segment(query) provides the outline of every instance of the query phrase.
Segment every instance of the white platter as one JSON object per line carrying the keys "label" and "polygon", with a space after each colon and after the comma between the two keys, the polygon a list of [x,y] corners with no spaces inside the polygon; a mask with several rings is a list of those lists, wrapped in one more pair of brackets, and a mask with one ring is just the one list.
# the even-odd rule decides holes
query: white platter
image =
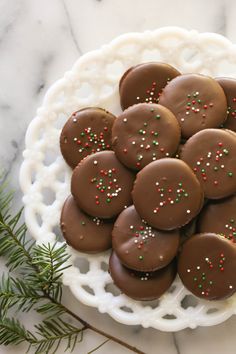
{"label": "white platter", "polygon": [[[236,46],[220,35],[209,33],[200,33],[174,27],[167,27],[152,31],[124,34],[100,49],[83,55],[67,73],[48,90],[42,105],[37,112],[37,116],[33,119],[28,128],[25,140],[26,148],[23,154],[24,158],[20,173],[20,183],[24,195],[23,200],[25,207],[25,221],[32,236],[39,242],[54,242],[59,232],[59,222],[61,209],[65,199],[70,192],[71,170],[65,163],[60,153],[59,142],[59,136],[62,127],[72,112],[87,106],[100,106],[116,114],[120,112],[118,88],[119,80],[123,72],[131,66],[140,63],[150,61],[161,61],[171,64],[183,73],[192,72],[202,73],[212,76],[227,76],[236,77]],[[70,287],[71,291],[78,300],[90,306],[97,307],[100,312],[107,313],[119,322],[130,325],[140,325],[166,331],[177,331],[187,327],[194,328],[198,326],[209,326],[223,322],[232,315],[236,313],[236,295],[225,301],[211,302],[195,298],[184,288],[178,278],[171,288],[159,301],[149,302],[141,302],[135,301],[120,293],[114,286],[107,270],[109,252],[97,255],[90,255],[78,253],[67,247],[68,251],[72,256],[73,266],[64,272],[63,277],[64,284]]]}

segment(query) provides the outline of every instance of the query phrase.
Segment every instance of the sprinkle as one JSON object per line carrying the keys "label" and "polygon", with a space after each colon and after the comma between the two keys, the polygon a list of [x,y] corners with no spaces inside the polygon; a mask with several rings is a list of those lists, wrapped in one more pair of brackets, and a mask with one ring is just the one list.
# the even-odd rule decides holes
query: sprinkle
{"label": "sprinkle", "polygon": [[125,124],[127,122],[127,118],[124,118],[123,121]]}
{"label": "sprinkle", "polygon": [[96,159],[93,163],[95,164],[93,165],[97,165],[98,163]]}
{"label": "sprinkle", "polygon": [[233,176],[233,173],[232,172],[228,172],[228,176],[231,177]]}
{"label": "sprinkle", "polygon": [[189,209],[185,212],[187,212],[188,215],[191,211]]}

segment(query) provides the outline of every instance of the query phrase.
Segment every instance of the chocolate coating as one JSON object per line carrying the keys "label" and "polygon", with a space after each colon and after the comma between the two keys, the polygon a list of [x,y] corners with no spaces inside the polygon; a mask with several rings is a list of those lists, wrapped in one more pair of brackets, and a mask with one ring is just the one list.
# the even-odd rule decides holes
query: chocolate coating
{"label": "chocolate coating", "polygon": [[138,214],[133,206],[130,206],[119,215],[115,223],[112,233],[112,246],[122,264],[129,268],[144,272],[145,271],[153,271],[167,266],[173,259],[176,256],[179,244],[179,230],[168,232],[157,230],[148,225]]}
{"label": "chocolate coating", "polygon": [[226,78],[222,77],[224,78],[216,78],[216,81],[220,84],[224,91],[227,101],[227,108],[228,106],[227,113],[227,119],[224,124],[224,127],[233,131],[236,132],[236,79],[232,78]]}
{"label": "chocolate coating", "polygon": [[115,116],[101,108],[96,108],[88,107],[90,108],[85,108],[73,113],[64,126],[61,133],[60,140],[60,144],[61,152],[65,160],[72,169],[86,156],[99,151],[111,149],[111,129],[115,119]]}
{"label": "chocolate coating", "polygon": [[219,234],[226,237],[236,243],[236,196],[234,196],[221,200],[214,201],[210,201],[203,209],[200,214],[198,220],[198,230],[200,233],[209,232]]}
{"label": "chocolate coating", "polygon": [[125,72],[120,81],[119,92],[120,90],[120,100],[122,109],[125,109],[135,104],[144,102],[151,103],[157,103],[162,90],[167,84],[171,80],[180,74],[175,68],[169,65],[164,63],[154,62],[140,64],[139,65],[132,67]]}
{"label": "chocolate coating", "polygon": [[111,276],[115,284],[123,293],[132,298],[138,300],[152,300],[158,298],[165,293],[171,285],[175,278],[176,274],[176,262],[174,261],[166,267],[159,270],[155,272],[146,273],[134,271],[129,269],[122,265],[117,255],[113,252],[110,257],[109,266]]}
{"label": "chocolate coating", "polygon": [[102,151],[86,157],[85,159],[80,162],[73,172],[71,183],[71,192],[78,206],[89,215],[101,218],[112,218],[121,212],[124,208],[132,203],[131,194],[134,178],[134,174],[132,173],[122,165],[116,157],[114,151]]}
{"label": "chocolate coating", "polygon": [[127,167],[135,170],[139,170],[152,161],[168,156],[172,156],[176,153],[180,140],[180,127],[175,117],[169,110],[162,106],[157,104],[151,104],[141,103],[128,108],[116,120],[112,129],[112,145],[118,159]]}
{"label": "chocolate coating", "polygon": [[88,253],[92,253],[101,252],[111,248],[111,235],[113,227],[113,222],[89,216],[80,210],[75,202],[73,197],[69,196],[64,203],[61,215],[61,219],[60,224],[63,235],[66,241],[70,246],[79,251]]}
{"label": "chocolate coating", "polygon": [[220,85],[213,79],[207,76],[196,74],[185,74],[174,79],[167,85],[163,91],[159,101],[160,104],[165,106],[173,112],[180,124],[183,138],[188,138],[200,131],[207,128],[213,128],[218,127],[223,124],[227,117],[227,104],[224,92]]}
{"label": "chocolate coating", "polygon": [[226,298],[232,295],[236,289],[236,280],[235,276],[236,266],[236,248],[233,243],[221,236],[211,233],[205,233],[203,234],[198,234],[193,236],[184,243],[178,259],[178,273],[185,287],[195,295],[198,297],[210,300],[218,300]]}
{"label": "chocolate coating", "polygon": [[182,150],[181,159],[187,163],[192,168],[203,187],[206,197],[210,199],[220,199],[231,195],[236,192],[236,134],[230,131],[219,129],[207,129],[197,133],[186,142]]}
{"label": "chocolate coating", "polygon": [[167,230],[172,230],[180,227],[188,223],[197,215],[201,208],[203,203],[203,193],[202,188],[197,178],[187,164],[180,160],[173,158],[165,158],[151,163],[143,168],[137,175],[132,193],[134,205],[137,211],[143,219],[147,221],[150,225],[158,229]]}

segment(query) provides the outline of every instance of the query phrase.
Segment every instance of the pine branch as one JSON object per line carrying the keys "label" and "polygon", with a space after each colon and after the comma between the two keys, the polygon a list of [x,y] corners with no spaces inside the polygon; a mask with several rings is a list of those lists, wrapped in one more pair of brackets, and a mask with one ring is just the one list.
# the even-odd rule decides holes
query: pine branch
{"label": "pine branch", "polygon": [[27,342],[30,346],[31,345],[37,340],[35,336],[32,333],[25,329],[25,328],[19,321],[14,319],[15,318],[3,318],[5,319],[0,319],[0,344],[6,345],[17,345],[23,342]]}
{"label": "pine branch", "polygon": [[17,311],[21,310],[22,312],[26,312],[30,311],[33,306],[41,299],[40,295],[32,288],[27,286],[27,284],[22,280],[17,278],[15,279],[9,275],[7,278],[3,274],[0,286],[0,311],[1,317],[4,317],[9,309],[17,305]]}
{"label": "pine branch", "polygon": [[[24,341],[28,343],[29,347],[33,347],[36,353],[55,353],[62,341],[67,341],[66,350],[73,350],[77,342],[82,340],[84,331],[89,329],[117,343],[135,353],[144,354],[143,352],[113,336],[91,325],[70,310],[61,303],[62,287],[62,283],[61,279],[62,271],[70,266],[68,262],[69,257],[66,252],[66,245],[58,247],[50,244],[37,246],[35,243],[26,239],[26,225],[18,226],[22,211],[11,217],[10,207],[12,200],[12,194],[8,194],[4,192],[4,188],[0,185],[0,256],[4,256],[8,258],[7,265],[10,272],[16,269],[19,277],[15,278],[10,275],[6,278],[3,277],[0,286],[0,312],[1,316],[0,325],[0,344],[8,345],[13,344],[18,344]],[[41,323],[35,326],[37,332],[37,336],[29,331],[16,320],[7,317],[7,311],[13,307],[18,311],[29,311],[33,309],[47,317]],[[72,325],[68,323],[63,319],[64,315],[70,316],[80,324],[78,327]],[[97,350],[100,346],[94,349]]]}

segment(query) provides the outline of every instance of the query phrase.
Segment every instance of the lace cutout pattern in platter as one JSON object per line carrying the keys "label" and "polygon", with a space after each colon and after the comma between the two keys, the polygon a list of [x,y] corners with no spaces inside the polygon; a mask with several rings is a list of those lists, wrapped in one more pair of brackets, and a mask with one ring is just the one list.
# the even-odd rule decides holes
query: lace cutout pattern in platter
{"label": "lace cutout pattern in platter", "polygon": [[[99,50],[91,52],[83,56],[76,62],[71,71],[67,72],[62,79],[58,81],[49,89],[37,114],[29,126],[26,135],[26,147],[20,173],[20,183],[24,194],[23,201],[25,205],[25,220],[31,235],[39,242],[54,242],[58,229],[62,204],[70,192],[71,171],[62,158],[59,146],[59,138],[61,129],[70,114],[78,109],[88,106],[99,106],[119,115],[120,110],[118,89],[119,79],[125,70],[132,66],[143,62],[154,61],[161,61],[171,64],[183,73],[192,72],[200,73],[212,76],[228,76],[235,77],[236,69],[236,47],[224,37],[211,33],[200,33],[179,28],[168,27],[142,33],[133,33],[122,35]],[[107,270],[108,266],[109,252],[97,255],[90,255],[78,253],[68,247],[68,252],[72,255],[73,267],[64,271],[63,281],[71,290],[77,299],[90,306],[97,307],[100,312],[109,314],[119,322],[130,325],[140,325],[166,331],[176,331],[187,327],[208,326],[220,323],[224,321],[236,312],[236,296],[220,302],[208,302],[194,297],[184,288],[178,278],[167,293],[157,301],[149,302],[141,302],[135,301],[120,293],[115,287]]]}

